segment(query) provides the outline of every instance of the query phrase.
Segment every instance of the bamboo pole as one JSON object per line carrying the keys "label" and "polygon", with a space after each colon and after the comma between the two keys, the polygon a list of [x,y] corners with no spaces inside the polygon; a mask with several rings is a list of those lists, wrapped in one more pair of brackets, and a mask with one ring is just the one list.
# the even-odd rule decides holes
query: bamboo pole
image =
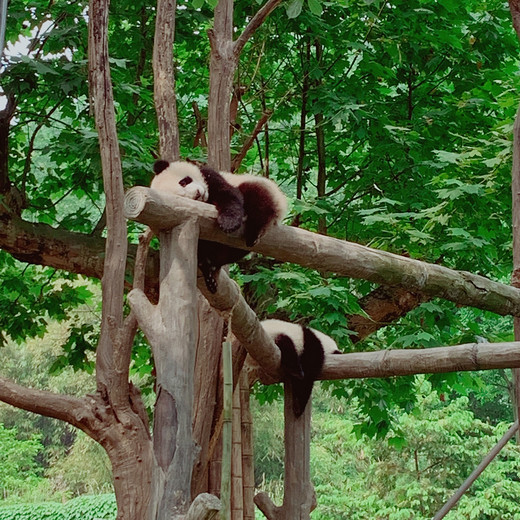
{"label": "bamboo pole", "polygon": [[504,447],[512,438],[520,426],[518,420],[513,424],[499,441],[460,487],[456,492],[434,517],[433,520],[440,520],[445,517],[448,512],[452,509],[464,494]]}
{"label": "bamboo pole", "polygon": [[223,388],[223,416],[222,439],[222,458],[221,481],[222,520],[231,520],[231,510],[232,454],[232,431],[233,397],[232,365],[231,346],[231,341],[223,341],[223,348],[222,362],[223,366],[223,377],[224,381]]}
{"label": "bamboo pole", "polygon": [[254,501],[254,467],[253,444],[253,426],[250,405],[250,399],[248,375],[247,371],[243,370],[240,375],[239,384],[241,412],[242,442],[242,463],[243,485],[244,520],[255,520]]}
{"label": "bamboo pole", "polygon": [[232,438],[232,492],[231,496],[232,520],[243,520],[244,512],[243,478],[242,461],[242,446],[241,415],[240,386],[237,384],[233,393],[233,403],[232,426],[233,435]]}

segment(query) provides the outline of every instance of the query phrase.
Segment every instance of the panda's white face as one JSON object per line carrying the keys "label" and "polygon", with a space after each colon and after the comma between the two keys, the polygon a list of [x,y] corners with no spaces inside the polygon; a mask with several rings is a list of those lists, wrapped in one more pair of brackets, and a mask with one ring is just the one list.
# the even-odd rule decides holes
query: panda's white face
{"label": "panda's white face", "polygon": [[154,190],[204,202],[208,201],[208,187],[200,170],[196,165],[186,162],[178,161],[170,163],[164,170],[154,176],[150,186]]}

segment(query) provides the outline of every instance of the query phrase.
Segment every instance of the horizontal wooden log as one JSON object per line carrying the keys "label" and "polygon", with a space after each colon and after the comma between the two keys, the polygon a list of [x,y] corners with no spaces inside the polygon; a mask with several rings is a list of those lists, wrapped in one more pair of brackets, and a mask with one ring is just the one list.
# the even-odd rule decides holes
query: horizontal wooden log
{"label": "horizontal wooden log", "polygon": [[326,358],[321,378],[327,380],[333,379],[386,377],[428,373],[442,373],[458,371],[469,371],[510,368],[520,368],[520,342],[510,342],[508,343],[476,343],[445,347],[427,348],[415,350],[384,350],[375,352],[351,353],[336,355],[330,355]]}
{"label": "horizontal wooden log", "polygon": [[[320,379],[326,380],[352,378],[378,378],[405,375],[512,368],[520,368],[520,342],[508,342],[504,343],[474,343],[455,346],[400,350],[388,350],[330,355],[326,357],[322,373]],[[234,307],[232,326],[233,332],[242,345],[262,368],[259,377],[263,383],[270,384],[281,380],[281,373],[279,369],[280,357],[279,351],[266,334],[257,318],[240,293],[237,286],[222,270],[218,280],[219,289],[217,294],[212,294],[207,291],[201,278],[198,282],[198,287],[212,306],[221,312],[226,313]]]}
{"label": "horizontal wooden log", "polygon": [[[255,246],[253,250],[281,261],[296,263],[309,268],[333,272],[343,276],[419,291],[431,297],[440,297],[462,305],[472,306],[504,315],[520,316],[520,290],[465,271],[457,271],[441,266],[420,261],[353,243],[313,233],[302,229],[285,226],[278,226],[267,233]],[[128,191],[125,200],[125,214],[127,218],[141,222],[157,230],[170,228],[189,218],[197,218],[200,228],[200,237],[249,250],[240,237],[223,233],[217,226],[215,220],[217,212],[214,206],[171,195],[166,195],[144,187],[135,187]]]}

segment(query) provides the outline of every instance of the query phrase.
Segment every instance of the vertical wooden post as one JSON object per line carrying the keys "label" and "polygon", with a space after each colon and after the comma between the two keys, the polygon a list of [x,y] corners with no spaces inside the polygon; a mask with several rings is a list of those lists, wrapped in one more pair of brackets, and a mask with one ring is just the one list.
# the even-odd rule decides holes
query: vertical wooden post
{"label": "vertical wooden post", "polygon": [[293,412],[293,389],[291,382],[284,382],[284,414],[285,418],[284,441],[285,449],[284,472],[284,498],[282,507],[275,506],[265,492],[255,496],[255,503],[269,520],[309,520],[311,511],[315,508],[316,504],[314,490],[310,478],[310,441],[311,419],[311,403],[310,400],[304,412],[300,417],[296,418]]}
{"label": "vertical wooden post", "polygon": [[285,396],[284,401],[284,415],[285,419],[284,440],[285,453],[284,472],[284,499],[283,506],[285,519],[306,520],[310,519],[310,513],[314,508],[314,490],[310,478],[310,443],[311,421],[311,403],[310,399],[304,413],[296,419],[293,412],[293,388],[291,382],[285,382],[284,387]]}
{"label": "vertical wooden post", "polygon": [[152,483],[152,497],[148,518],[155,520],[165,520],[187,513],[191,500],[191,479],[195,456],[195,449],[192,433],[192,419],[194,388],[194,364],[198,330],[196,277],[198,226],[194,220],[189,220],[175,228],[160,233],[160,293],[158,305],[152,305],[142,291],[135,289],[129,293],[129,301],[137,317],[140,326],[147,337],[152,348],[157,374],[157,397],[154,422],[154,452],[156,461]]}

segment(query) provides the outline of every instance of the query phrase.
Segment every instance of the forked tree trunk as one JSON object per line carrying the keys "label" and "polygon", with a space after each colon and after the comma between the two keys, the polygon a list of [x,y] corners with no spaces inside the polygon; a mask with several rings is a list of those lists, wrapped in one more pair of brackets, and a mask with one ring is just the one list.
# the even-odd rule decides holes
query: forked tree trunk
{"label": "forked tree trunk", "polygon": [[136,314],[140,326],[147,337],[152,348],[157,373],[156,386],[157,397],[155,409],[154,434],[153,438],[155,459],[152,487],[153,492],[148,520],[164,520],[187,513],[191,502],[191,478],[195,455],[192,430],[193,388],[197,322],[197,295],[196,284],[197,270],[196,253],[198,230],[195,221],[191,220],[171,230],[160,233],[161,253],[161,283],[159,301],[155,307],[151,304],[142,291],[134,289],[128,297],[133,310]]}

